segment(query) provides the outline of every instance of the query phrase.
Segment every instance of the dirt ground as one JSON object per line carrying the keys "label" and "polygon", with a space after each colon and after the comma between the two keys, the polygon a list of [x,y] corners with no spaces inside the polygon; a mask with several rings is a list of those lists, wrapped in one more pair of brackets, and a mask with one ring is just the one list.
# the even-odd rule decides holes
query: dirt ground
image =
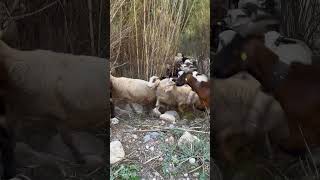
{"label": "dirt ground", "polygon": [[[125,153],[125,158],[121,161],[111,166],[111,179],[171,179],[208,179],[209,171],[210,144],[209,131],[210,131],[209,116],[203,112],[188,112],[180,116],[180,119],[173,123],[167,122],[148,114],[132,114],[124,116],[118,116],[119,124],[111,124],[111,134],[110,141],[118,140],[122,143]],[[179,148],[177,145],[178,140],[186,130],[193,135],[197,136],[201,141],[192,147]]]}

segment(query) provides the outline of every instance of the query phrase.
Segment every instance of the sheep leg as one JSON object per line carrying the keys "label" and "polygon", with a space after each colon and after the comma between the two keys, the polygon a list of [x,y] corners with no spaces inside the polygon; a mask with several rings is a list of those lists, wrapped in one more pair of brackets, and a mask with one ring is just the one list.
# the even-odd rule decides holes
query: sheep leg
{"label": "sheep leg", "polygon": [[178,110],[182,113],[184,113],[184,111],[183,104],[179,104],[178,106]]}
{"label": "sheep leg", "polygon": [[64,143],[68,146],[71,151],[77,162],[77,163],[82,164],[86,163],[85,162],[85,161],[79,150],[77,149],[74,143],[73,138],[68,129],[64,126],[60,126],[58,129],[60,133],[62,139]]}
{"label": "sheep leg", "polygon": [[111,118],[114,118],[115,116],[115,109],[114,104],[111,98],[110,100],[110,109],[111,113],[109,114],[111,114]]}
{"label": "sheep leg", "polygon": [[273,150],[271,145],[270,136],[269,138],[269,133],[266,133],[265,135],[266,147],[269,158],[269,159],[273,159]]}
{"label": "sheep leg", "polygon": [[159,112],[160,104],[160,103],[159,99],[157,99],[155,107],[153,110],[154,113],[158,116],[162,115],[161,114],[160,110]]}
{"label": "sheep leg", "polygon": [[232,165],[235,161],[234,154],[232,150],[230,149],[228,145],[227,140],[230,139],[232,133],[232,129],[231,128],[227,128],[229,129],[226,129],[221,133],[217,136],[217,139],[219,143],[219,146],[218,151],[222,158],[226,160],[226,161],[231,163]]}
{"label": "sheep leg", "polygon": [[137,114],[136,110],[135,109],[131,103],[129,103],[130,108],[132,109],[133,113]]}

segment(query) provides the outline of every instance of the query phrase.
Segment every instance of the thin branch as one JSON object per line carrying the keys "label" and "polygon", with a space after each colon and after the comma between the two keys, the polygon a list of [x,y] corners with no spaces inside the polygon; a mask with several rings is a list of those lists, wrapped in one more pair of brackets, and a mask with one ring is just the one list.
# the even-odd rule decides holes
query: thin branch
{"label": "thin branch", "polygon": [[95,55],[96,54],[95,51],[94,35],[93,28],[92,12],[92,0],[87,0],[88,5],[89,21],[90,38],[91,40],[91,55]]}
{"label": "thin branch", "polygon": [[53,2],[33,12],[27,13],[22,15],[14,16],[13,15],[12,20],[18,20],[26,17],[35,15],[45,10],[58,3],[60,1],[58,0],[57,0]]}

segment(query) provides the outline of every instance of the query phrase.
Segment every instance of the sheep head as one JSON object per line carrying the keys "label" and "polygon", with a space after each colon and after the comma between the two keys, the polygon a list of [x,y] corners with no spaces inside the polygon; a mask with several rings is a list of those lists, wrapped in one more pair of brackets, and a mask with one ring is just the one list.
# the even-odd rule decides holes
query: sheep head
{"label": "sheep head", "polygon": [[160,78],[156,76],[152,76],[152,78],[151,76],[147,85],[149,87],[152,89],[155,89],[160,83]]}

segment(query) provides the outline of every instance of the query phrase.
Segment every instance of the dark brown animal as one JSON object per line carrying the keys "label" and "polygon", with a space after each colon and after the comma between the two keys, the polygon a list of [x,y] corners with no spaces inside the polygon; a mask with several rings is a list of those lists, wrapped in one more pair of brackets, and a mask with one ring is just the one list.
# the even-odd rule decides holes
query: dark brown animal
{"label": "dark brown animal", "polygon": [[191,87],[193,91],[195,91],[198,95],[202,104],[207,108],[209,108],[210,104],[210,82],[205,82],[203,81],[199,82],[194,76],[193,78],[192,72],[185,72],[176,80],[176,84],[177,86],[181,86],[185,84],[187,84]]}
{"label": "dark brown animal", "polygon": [[279,102],[284,110],[288,120],[288,125],[290,132],[289,140],[282,142],[281,145],[287,151],[295,154],[305,152],[305,147],[304,137],[309,147],[320,144],[320,66],[314,65],[305,65],[295,62],[287,65],[279,61],[279,57],[270,50],[264,44],[263,35],[250,35],[245,38],[237,34],[233,41],[220,51],[216,56],[213,63],[213,76],[217,78],[227,78],[240,71],[245,70],[255,77],[261,84],[264,91],[272,94]]}

